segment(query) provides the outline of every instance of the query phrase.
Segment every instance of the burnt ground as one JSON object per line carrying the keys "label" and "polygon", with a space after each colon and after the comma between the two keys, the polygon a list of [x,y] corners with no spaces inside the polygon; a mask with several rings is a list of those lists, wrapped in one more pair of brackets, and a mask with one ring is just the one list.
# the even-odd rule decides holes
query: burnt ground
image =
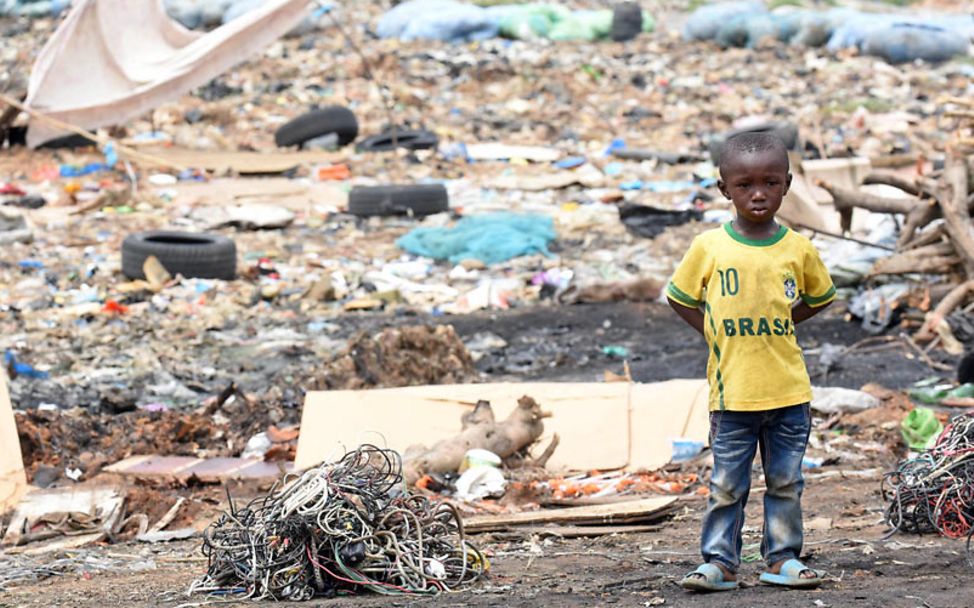
{"label": "burnt ground", "polygon": [[[313,601],[308,605],[336,607],[419,606],[642,606],[665,605],[696,607],[747,606],[826,606],[967,608],[974,605],[974,567],[967,560],[964,542],[940,538],[897,535],[885,541],[879,474],[849,478],[840,474],[852,466],[817,468],[809,478],[805,496],[806,562],[829,575],[822,589],[802,592],[770,588],[756,584],[761,565],[757,554],[761,525],[760,490],[753,492],[745,529],[743,588],[727,594],[689,595],[675,583],[698,562],[697,537],[706,499],[695,496],[682,498],[685,509],[654,533],[607,536],[590,539],[480,535],[476,540],[490,555],[492,568],[489,580],[469,591],[435,598],[360,597]],[[615,304],[609,305],[544,308],[443,318],[361,316],[347,318],[341,333],[421,322],[450,322],[465,340],[487,331],[502,337],[509,345],[489,352],[477,363],[483,380],[595,380],[607,369],[621,373],[622,362],[602,354],[603,345],[625,346],[630,352],[633,377],[641,382],[703,375],[706,353],[702,342],[662,304]],[[0,591],[0,606],[131,607],[198,605],[207,598],[188,598],[183,594],[189,582],[206,568],[195,542],[148,546],[129,543],[94,549],[105,556],[151,558],[154,570],[65,575]],[[818,378],[815,383],[856,387],[870,382],[901,388],[936,372],[924,365],[908,346],[898,342],[859,350],[840,359],[826,381]],[[814,353],[825,343],[850,346],[869,336],[836,310],[812,320],[798,329],[810,369],[815,370],[819,359]],[[894,465],[889,454],[855,466],[856,470]]]}
{"label": "burnt ground", "polygon": [[[684,323],[665,305],[657,303],[614,303],[570,306],[539,306],[518,310],[478,313],[455,317],[408,316],[404,317],[345,317],[339,337],[345,337],[361,329],[376,331],[379,327],[423,323],[450,323],[467,344],[478,334],[491,333],[503,338],[508,346],[488,351],[475,365],[487,381],[601,381],[605,370],[622,373],[622,360],[602,352],[605,346],[623,346],[628,350],[632,378],[639,382],[652,382],[676,378],[705,377],[707,350],[702,338]],[[814,384],[855,388],[871,382],[891,388],[904,388],[929,375],[954,375],[949,371],[930,369],[904,341],[892,339],[890,343],[870,343],[843,356],[823,375],[820,355],[823,345],[846,347],[874,337],[856,322],[845,319],[843,305],[839,303],[798,327],[798,334]],[[956,361],[940,353],[941,360],[952,366]],[[898,332],[889,330],[887,338],[893,338]]]}

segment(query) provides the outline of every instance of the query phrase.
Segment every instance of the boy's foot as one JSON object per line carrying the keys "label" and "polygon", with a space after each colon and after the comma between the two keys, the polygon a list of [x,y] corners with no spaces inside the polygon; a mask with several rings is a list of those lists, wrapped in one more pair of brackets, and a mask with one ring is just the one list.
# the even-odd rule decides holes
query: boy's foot
{"label": "boy's foot", "polygon": [[719,564],[707,563],[701,565],[694,571],[686,575],[680,583],[681,587],[688,590],[706,592],[725,591],[736,589],[738,585],[735,574]]}
{"label": "boy's foot", "polygon": [[771,565],[768,571],[762,574],[759,579],[762,583],[797,588],[810,588],[819,586],[822,582],[822,574],[806,566],[797,559],[792,558],[779,561]]}

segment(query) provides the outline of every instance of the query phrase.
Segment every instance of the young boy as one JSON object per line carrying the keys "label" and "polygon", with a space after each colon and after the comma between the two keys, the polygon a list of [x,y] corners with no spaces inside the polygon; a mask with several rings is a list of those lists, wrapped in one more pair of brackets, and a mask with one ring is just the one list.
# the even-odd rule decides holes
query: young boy
{"label": "young boy", "polygon": [[800,500],[803,487],[801,464],[810,430],[810,381],[795,334],[795,325],[817,314],[833,300],[835,291],[826,268],[810,240],[778,224],[774,219],[791,184],[787,152],[781,140],[769,133],[743,133],[728,139],[721,153],[719,189],[735,205],[736,219],[696,237],[667,287],[668,300],[678,315],[705,337],[709,348],[708,375],[710,386],[710,443],[715,460],[701,542],[703,564],[681,581],[683,588],[700,591],[722,591],[736,588],[752,462],[759,447],[767,488],[764,498],[764,527],[761,551],[769,569],[760,577],[761,582],[796,587],[813,587],[821,583],[820,575],[799,561],[803,540]]}

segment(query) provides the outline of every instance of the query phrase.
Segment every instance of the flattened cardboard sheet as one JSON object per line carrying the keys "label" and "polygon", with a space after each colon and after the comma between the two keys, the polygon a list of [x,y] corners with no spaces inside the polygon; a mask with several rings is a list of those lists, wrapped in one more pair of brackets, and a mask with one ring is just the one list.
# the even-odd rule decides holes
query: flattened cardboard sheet
{"label": "flattened cardboard sheet", "polygon": [[430,446],[440,440],[454,436],[461,431],[461,416],[482,399],[490,402],[497,420],[504,420],[514,409],[520,396],[529,395],[554,416],[544,419],[545,429],[538,451],[543,450],[554,433],[560,435],[560,443],[548,464],[552,468],[589,469],[614,469],[624,467],[628,460],[629,385],[625,383],[510,383],[425,386],[361,391],[312,392],[307,395],[295,464],[298,469],[314,466],[323,461],[339,458],[345,451],[366,442],[403,451],[415,444]]}
{"label": "flattened cardboard sheet", "polygon": [[27,489],[27,482],[22,457],[20,443],[7,386],[6,371],[0,370],[0,515],[17,505]]}

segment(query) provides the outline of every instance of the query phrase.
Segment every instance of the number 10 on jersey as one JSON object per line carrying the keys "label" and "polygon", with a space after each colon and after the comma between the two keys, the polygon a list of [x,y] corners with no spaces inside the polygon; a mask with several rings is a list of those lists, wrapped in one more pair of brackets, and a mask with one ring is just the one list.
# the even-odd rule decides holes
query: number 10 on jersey
{"label": "number 10 on jersey", "polygon": [[729,268],[725,270],[717,270],[720,280],[721,296],[733,296],[737,294],[739,290],[739,279],[737,270],[734,268]]}

